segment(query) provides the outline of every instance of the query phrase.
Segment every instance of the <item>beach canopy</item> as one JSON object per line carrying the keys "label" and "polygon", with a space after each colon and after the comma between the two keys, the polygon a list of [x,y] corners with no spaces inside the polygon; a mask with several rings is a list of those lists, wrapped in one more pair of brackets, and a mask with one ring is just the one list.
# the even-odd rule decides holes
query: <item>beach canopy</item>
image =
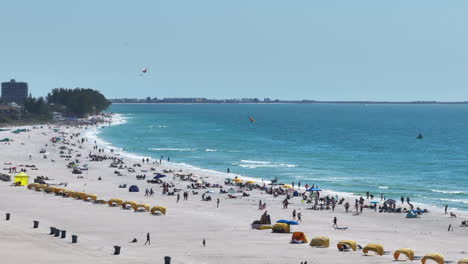
{"label": "beach canopy", "polygon": [[322,236],[317,237],[313,238],[311,242],[310,241],[310,246],[313,247],[323,247],[328,248],[330,242],[328,237]]}
{"label": "beach canopy", "polygon": [[457,264],[468,264],[468,258],[464,258],[466,259],[462,259],[457,262]]}
{"label": "beach canopy", "polygon": [[337,243],[337,248],[341,251],[343,250],[345,246],[352,248],[353,251],[356,251],[357,245],[356,241],[352,240],[341,240],[343,241],[339,241],[338,245]]}
{"label": "beach canopy", "polygon": [[150,212],[150,205],[142,203],[143,204],[136,204],[134,208],[135,211],[141,210],[143,209],[148,212],[149,210]]}
{"label": "beach canopy", "polygon": [[315,188],[310,188],[306,191],[323,191],[321,189]]}
{"label": "beach canopy", "polygon": [[283,185],[284,188],[293,188],[292,185],[288,184]]}
{"label": "beach canopy", "polygon": [[124,201],[121,205],[123,209],[127,209],[127,205],[129,205],[135,210],[137,209],[135,209],[137,205],[138,204],[134,201]]}
{"label": "beach canopy", "polygon": [[156,211],[157,213],[157,211],[162,213],[164,216],[166,213],[166,207],[160,206],[153,206],[150,211],[151,214],[155,214]]}
{"label": "beach canopy", "polygon": [[29,180],[29,176],[23,172],[21,172],[16,175],[15,175],[14,179],[14,183],[19,185],[22,186],[28,185]]}
{"label": "beach canopy", "polygon": [[255,181],[251,180],[250,180],[245,183],[249,184],[255,184]]}
{"label": "beach canopy", "polygon": [[122,205],[123,201],[122,199],[114,198],[112,200],[111,198],[108,202],[108,205],[111,206],[115,206],[119,205],[118,206]]}
{"label": "beach canopy", "polygon": [[394,256],[395,260],[399,260],[398,259],[401,254],[404,254],[410,261],[414,260],[414,251],[412,249],[406,248],[403,248],[399,249],[394,252]]}
{"label": "beach canopy", "polygon": [[410,211],[406,214],[406,218],[417,218],[418,217],[416,213],[412,211]]}
{"label": "beach canopy", "polygon": [[133,185],[129,187],[129,192],[139,192],[139,190],[138,186],[134,185]]}
{"label": "beach canopy", "polygon": [[433,260],[439,264],[444,264],[444,256],[442,254],[434,253],[428,253],[430,254],[426,254],[421,260],[422,264],[425,264],[427,259]]}
{"label": "beach canopy", "polygon": [[95,194],[85,194],[85,195],[83,199],[83,200],[88,201],[86,200],[90,199],[94,201],[98,200],[97,199],[97,195]]}
{"label": "beach canopy", "polygon": [[306,236],[303,232],[294,232],[291,239],[291,243],[308,243],[308,240]]}
{"label": "beach canopy", "polygon": [[384,251],[384,249],[382,245],[380,244],[369,244],[364,247],[363,252],[364,254],[368,254],[369,251],[372,251],[376,253],[381,256],[383,255]]}

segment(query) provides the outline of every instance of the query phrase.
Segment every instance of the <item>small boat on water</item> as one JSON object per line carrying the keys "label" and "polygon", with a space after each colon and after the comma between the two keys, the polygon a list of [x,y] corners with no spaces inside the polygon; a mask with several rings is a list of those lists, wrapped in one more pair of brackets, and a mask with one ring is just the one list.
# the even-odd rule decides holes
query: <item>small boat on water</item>
{"label": "small boat on water", "polygon": [[417,134],[419,135],[415,138],[419,139],[423,139],[423,135],[421,134]]}

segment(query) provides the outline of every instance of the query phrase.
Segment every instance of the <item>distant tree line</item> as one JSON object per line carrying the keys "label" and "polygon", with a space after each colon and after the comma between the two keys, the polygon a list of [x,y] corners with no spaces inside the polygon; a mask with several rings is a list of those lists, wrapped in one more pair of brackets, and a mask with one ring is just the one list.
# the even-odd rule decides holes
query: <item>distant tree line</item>
{"label": "distant tree line", "polygon": [[51,106],[53,103],[53,109],[59,112],[63,112],[66,116],[79,117],[85,117],[91,115],[95,115],[100,113],[108,108],[112,103],[104,97],[101,93],[95,90],[91,89],[75,88],[76,89],[57,88],[52,90],[52,92],[47,95],[47,101]]}
{"label": "distant tree line", "polygon": [[15,111],[6,111],[0,112],[0,123],[18,122],[25,121],[31,122],[49,120],[53,117],[52,112],[58,112],[67,117],[78,117],[80,118],[99,114],[110,106],[111,102],[104,97],[101,93],[95,90],[78,88],[72,89],[58,88],[52,90],[47,96],[46,98],[41,97],[35,98],[30,95],[23,101],[21,110]]}

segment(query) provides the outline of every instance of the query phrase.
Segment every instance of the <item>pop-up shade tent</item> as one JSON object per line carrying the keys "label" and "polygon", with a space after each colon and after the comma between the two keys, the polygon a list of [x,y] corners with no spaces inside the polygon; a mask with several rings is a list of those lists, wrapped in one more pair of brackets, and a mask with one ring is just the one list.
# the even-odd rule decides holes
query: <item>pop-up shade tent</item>
{"label": "pop-up shade tent", "polygon": [[14,183],[23,186],[28,185],[29,177],[28,175],[23,172],[21,172],[16,175],[15,175],[14,179]]}

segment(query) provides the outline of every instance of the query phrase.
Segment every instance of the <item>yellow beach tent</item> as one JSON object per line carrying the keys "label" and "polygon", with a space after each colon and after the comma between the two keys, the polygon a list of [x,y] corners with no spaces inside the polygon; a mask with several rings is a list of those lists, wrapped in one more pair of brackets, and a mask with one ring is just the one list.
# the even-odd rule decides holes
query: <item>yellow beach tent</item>
{"label": "yellow beach tent", "polygon": [[150,205],[142,203],[143,204],[136,204],[134,208],[133,206],[134,211],[138,211],[143,210],[148,212],[149,210],[150,212]]}
{"label": "yellow beach tent", "polygon": [[382,245],[380,244],[369,244],[364,247],[363,252],[364,254],[368,254],[369,251],[372,251],[376,253],[381,256],[383,255],[384,251],[384,249]]}
{"label": "yellow beach tent", "polygon": [[155,214],[158,211],[162,213],[164,216],[166,213],[166,207],[162,206],[153,206],[150,211],[151,214]]}
{"label": "yellow beach tent", "polygon": [[398,259],[400,255],[400,254],[404,254],[410,261],[414,260],[414,251],[412,249],[406,248],[402,248],[400,249],[399,249],[394,252],[394,256],[395,260],[399,260]]}
{"label": "yellow beach tent", "polygon": [[466,259],[462,259],[457,262],[457,264],[468,264],[468,258],[464,258]]}
{"label": "yellow beach tent", "polygon": [[330,242],[328,237],[321,236],[313,238],[311,242],[310,241],[310,246],[313,247],[323,247],[328,248]]}
{"label": "yellow beach tent", "polygon": [[16,175],[15,175],[14,179],[14,183],[18,185],[23,186],[28,185],[29,180],[29,176],[23,172],[21,172]]}
{"label": "yellow beach tent", "polygon": [[356,241],[352,240],[344,240],[340,241],[337,245],[337,247],[339,250],[343,250],[344,246],[350,247],[353,251],[356,251],[357,247],[357,245]]}
{"label": "yellow beach tent", "polygon": [[444,264],[444,256],[442,254],[434,253],[429,253],[431,254],[426,254],[421,260],[422,264],[425,264],[427,259],[430,259],[438,263],[439,264]]}

